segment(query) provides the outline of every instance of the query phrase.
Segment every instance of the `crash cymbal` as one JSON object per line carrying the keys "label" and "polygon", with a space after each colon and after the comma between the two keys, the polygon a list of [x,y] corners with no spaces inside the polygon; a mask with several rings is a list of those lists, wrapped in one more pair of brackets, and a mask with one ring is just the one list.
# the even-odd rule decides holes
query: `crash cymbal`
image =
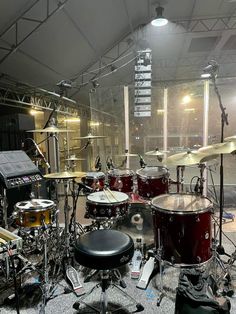
{"label": "crash cymbal", "polygon": [[154,151],[149,151],[145,153],[145,155],[150,156],[164,156],[165,152],[166,153],[170,151],[166,151],[152,150]]}
{"label": "crash cymbal", "polygon": [[210,155],[225,154],[229,154],[235,151],[236,151],[236,142],[225,142],[223,143],[218,143],[211,145],[200,148],[198,151],[205,154],[206,155]]}
{"label": "crash cymbal", "polygon": [[76,175],[76,178],[81,178],[85,177],[87,173],[86,172],[74,171],[76,172],[71,172]]}
{"label": "crash cymbal", "polygon": [[127,153],[119,155],[116,156],[123,157],[135,157],[139,155],[137,154],[130,153]]}
{"label": "crash cymbal", "polygon": [[232,136],[231,136],[224,139],[225,143],[226,142],[232,141],[232,142],[236,141],[236,135]]}
{"label": "crash cymbal", "polygon": [[72,179],[77,177],[76,173],[75,172],[71,172],[66,171],[62,172],[52,173],[44,175],[44,178],[49,179]]}
{"label": "crash cymbal", "polygon": [[67,158],[64,160],[69,161],[82,161],[87,159],[83,158],[71,157],[70,157],[71,158]]}
{"label": "crash cymbal", "polygon": [[168,166],[184,166],[197,164],[201,163],[206,162],[211,159],[215,158],[215,156],[208,156],[202,152],[189,150],[186,152],[180,153],[167,157],[165,161],[162,162]]}
{"label": "crash cymbal", "polygon": [[43,129],[29,130],[25,131],[28,132],[39,133],[62,133],[71,132],[75,132],[75,130],[64,129],[60,129],[55,126],[51,126]]}
{"label": "crash cymbal", "polygon": [[93,135],[90,133],[87,135],[82,137],[77,137],[72,139],[74,140],[87,139],[100,139],[105,138],[108,136]]}

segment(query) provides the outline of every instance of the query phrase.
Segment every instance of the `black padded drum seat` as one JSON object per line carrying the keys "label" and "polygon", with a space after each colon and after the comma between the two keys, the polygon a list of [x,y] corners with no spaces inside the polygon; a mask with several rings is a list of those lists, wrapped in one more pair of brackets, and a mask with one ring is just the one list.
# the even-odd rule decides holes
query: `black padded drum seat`
{"label": "black padded drum seat", "polygon": [[126,264],[130,261],[133,256],[134,252],[134,242],[130,236],[122,232],[115,230],[107,229],[97,230],[86,233],[80,236],[75,245],[74,250],[75,258],[77,262],[83,266],[94,269],[99,270],[104,270],[113,269],[121,266]]}

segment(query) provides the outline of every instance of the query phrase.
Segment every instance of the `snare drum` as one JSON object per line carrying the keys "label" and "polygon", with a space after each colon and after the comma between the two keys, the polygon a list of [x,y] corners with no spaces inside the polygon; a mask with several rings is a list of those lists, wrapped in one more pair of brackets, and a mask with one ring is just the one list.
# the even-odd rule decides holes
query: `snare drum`
{"label": "snare drum", "polygon": [[131,170],[126,170],[128,169],[123,170],[117,169],[113,169],[108,172],[108,178],[109,186],[111,190],[119,191],[121,192],[128,193],[133,191],[133,182],[134,172]]}
{"label": "snare drum", "polygon": [[16,224],[21,227],[28,228],[40,228],[46,225],[47,226],[52,225],[54,221],[55,213],[55,204],[53,201],[44,199],[33,199],[31,200],[23,201],[16,203],[15,207],[16,211],[15,216],[16,214]]}
{"label": "snare drum", "polygon": [[98,191],[103,190],[105,183],[105,174],[102,172],[87,172],[86,176],[80,179],[86,185],[90,187],[95,191]]}
{"label": "snare drum", "polygon": [[212,229],[211,222],[213,205],[208,198],[191,194],[172,194],[170,195],[161,195],[154,198],[151,200],[153,216],[154,236],[157,248],[161,248],[162,259],[171,263],[182,266],[191,265],[196,265],[201,264],[209,260],[212,256]]}
{"label": "snare drum", "polygon": [[128,212],[128,195],[124,193],[116,191],[111,191],[107,190],[105,191],[101,191],[92,193],[87,196],[85,218],[99,219],[116,218],[123,216]]}
{"label": "snare drum", "polygon": [[168,171],[165,167],[157,166],[147,166],[149,167],[142,168],[136,171],[137,177],[138,191],[139,195],[145,198],[152,198],[161,194],[169,193],[168,192],[168,186],[169,182],[168,181],[169,175]]}

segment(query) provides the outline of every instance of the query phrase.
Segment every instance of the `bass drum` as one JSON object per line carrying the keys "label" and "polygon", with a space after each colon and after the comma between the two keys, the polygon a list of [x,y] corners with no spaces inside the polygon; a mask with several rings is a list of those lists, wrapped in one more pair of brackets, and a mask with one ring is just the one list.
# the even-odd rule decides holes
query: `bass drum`
{"label": "bass drum", "polygon": [[212,219],[213,205],[208,198],[191,194],[172,194],[170,195],[161,195],[152,199],[151,203],[153,214],[153,222],[156,248],[161,248],[162,255],[162,259],[176,265],[184,266],[201,264],[209,260],[212,256]]}
{"label": "bass drum", "polygon": [[115,229],[125,233],[129,234],[133,240],[135,244],[141,243],[146,245],[148,249],[154,246],[154,242],[153,223],[151,207],[147,204],[135,203],[131,203],[130,205],[128,214],[123,217],[117,221],[114,227]]}
{"label": "bass drum", "polygon": [[136,171],[137,177],[138,193],[141,197],[148,198],[152,198],[159,195],[163,194],[168,193],[169,177],[169,173],[167,169],[167,168],[160,166],[147,166],[149,167],[142,168]]}
{"label": "bass drum", "polygon": [[19,227],[30,228],[41,228],[45,226],[49,226],[53,224],[55,219],[56,211],[55,209],[56,207],[54,202],[50,200],[42,199],[33,199],[31,200],[23,201],[16,203],[14,216],[16,217],[16,223]]}
{"label": "bass drum", "polygon": [[129,205],[128,201],[129,199],[127,194],[121,192],[104,190],[105,191],[100,191],[92,193],[87,196],[85,218],[100,219],[109,219],[114,218],[114,219],[118,218],[127,214]]}

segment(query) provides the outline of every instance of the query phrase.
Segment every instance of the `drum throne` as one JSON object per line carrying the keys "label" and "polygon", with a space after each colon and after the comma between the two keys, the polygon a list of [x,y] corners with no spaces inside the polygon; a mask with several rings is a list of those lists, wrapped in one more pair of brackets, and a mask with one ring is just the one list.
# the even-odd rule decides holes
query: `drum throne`
{"label": "drum throne", "polygon": [[[134,243],[131,237],[128,235],[119,231],[110,229],[101,229],[97,230],[91,231],[80,236],[74,247],[74,252],[75,260],[81,265],[99,271],[100,279],[100,283],[96,284],[93,288],[78,301],[74,303],[73,307],[79,312],[79,308],[81,303],[92,309],[98,313],[104,314],[108,313],[109,304],[107,300],[107,295],[108,287],[114,289],[125,297],[132,301],[132,305],[136,305],[136,309],[135,312],[140,312],[144,310],[144,307],[114,283],[111,280],[112,272],[119,267],[127,264],[132,259],[134,252]],[[101,286],[100,309],[96,308],[91,304],[85,302],[86,297]],[[117,307],[114,311],[110,310],[109,313],[117,312]]]}

